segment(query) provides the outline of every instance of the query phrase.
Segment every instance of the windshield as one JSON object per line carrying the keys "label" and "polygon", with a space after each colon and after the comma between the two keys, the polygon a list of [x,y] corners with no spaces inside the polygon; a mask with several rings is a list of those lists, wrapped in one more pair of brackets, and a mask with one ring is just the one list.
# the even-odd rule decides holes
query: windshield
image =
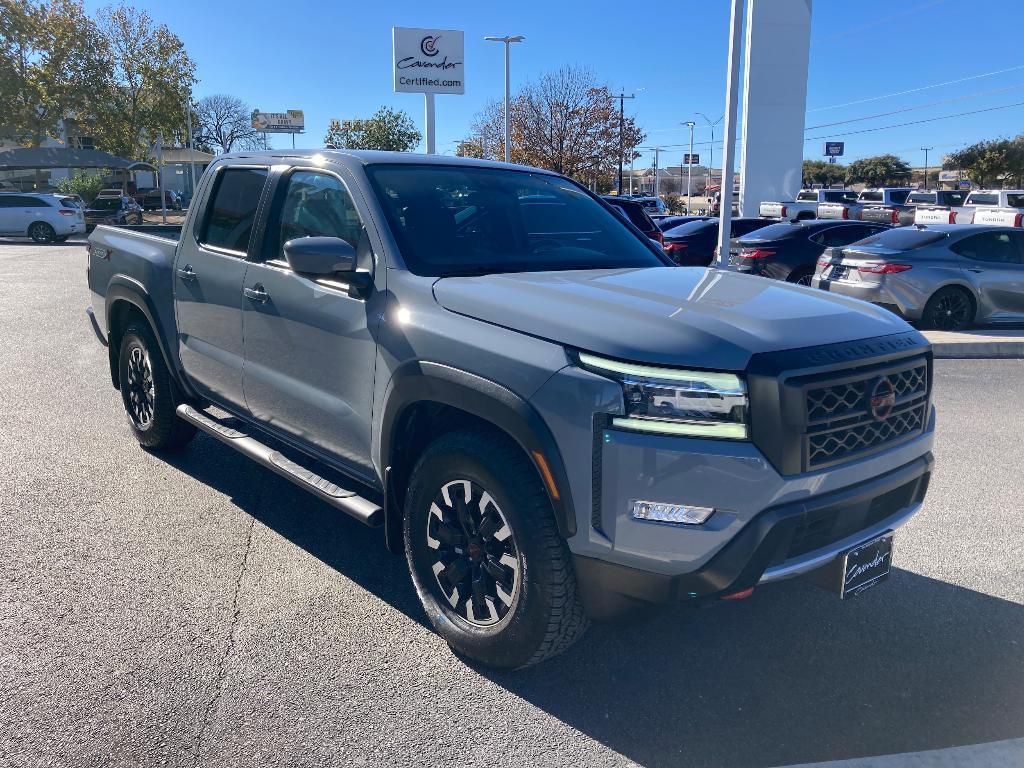
{"label": "windshield", "polygon": [[431,276],[603,268],[659,267],[667,265],[655,251],[623,224],[622,220],[569,180],[546,174],[476,167],[400,164],[368,166],[366,170],[409,269],[416,274]]}
{"label": "windshield", "polygon": [[857,242],[856,245],[875,245],[896,250],[911,250],[925,246],[947,237],[947,233],[931,230],[923,230],[907,227],[887,230]]}

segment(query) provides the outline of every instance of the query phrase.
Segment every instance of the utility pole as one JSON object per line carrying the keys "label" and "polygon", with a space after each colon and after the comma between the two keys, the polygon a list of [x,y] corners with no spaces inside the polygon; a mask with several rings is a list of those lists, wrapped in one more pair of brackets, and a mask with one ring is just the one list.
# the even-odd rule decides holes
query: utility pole
{"label": "utility pole", "polygon": [[725,118],[724,114],[716,120],[712,122],[704,113],[699,112],[695,113],[703,118],[710,128],[711,134],[711,144],[709,148],[708,180],[706,185],[705,194],[707,196],[707,187],[713,185],[713,158],[714,136],[715,127]]}
{"label": "utility pole", "polygon": [[690,214],[691,203],[692,181],[693,152],[694,132],[695,122],[691,121],[682,123],[690,128],[690,151],[688,157],[687,188],[687,214]]}
{"label": "utility pole", "polygon": [[196,183],[195,168],[194,145],[194,138],[192,120],[192,111],[193,105],[190,91],[187,102],[187,127],[189,139],[189,151],[190,173],[191,182],[190,187],[189,202],[194,196]]}
{"label": "utility pole", "polygon": [[635,99],[635,94],[626,95],[621,90],[619,95],[612,97],[620,100],[620,118],[618,136],[619,141],[618,174],[618,187],[617,191],[620,196],[622,194],[623,178],[623,164],[624,152],[623,137],[624,115],[624,99]]}
{"label": "utility pole", "polygon": [[929,151],[935,148],[933,147],[921,147],[925,154],[924,182],[924,189],[928,189],[929,156]]}
{"label": "utility pole", "polygon": [[662,148],[658,147],[654,147],[654,170],[653,191],[654,197],[658,197],[660,188],[659,179],[659,154]]}
{"label": "utility pole", "polygon": [[634,174],[634,160],[631,156],[630,167],[629,192],[632,197],[633,192]]}

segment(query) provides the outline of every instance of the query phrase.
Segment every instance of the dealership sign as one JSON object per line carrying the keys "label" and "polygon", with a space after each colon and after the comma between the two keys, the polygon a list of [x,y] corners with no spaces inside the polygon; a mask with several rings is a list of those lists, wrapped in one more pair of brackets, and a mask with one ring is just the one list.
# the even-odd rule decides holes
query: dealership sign
{"label": "dealership sign", "polygon": [[845,144],[842,142],[835,141],[837,142],[824,142],[823,155],[830,157],[842,156],[844,153]]}
{"label": "dealership sign", "polygon": [[254,110],[252,114],[252,128],[258,131],[268,133],[299,133],[304,131],[304,114],[302,110],[291,110],[281,113],[271,113]]}
{"label": "dealership sign", "polygon": [[464,94],[464,35],[463,31],[449,30],[393,27],[393,62],[394,88],[395,92],[442,94]]}

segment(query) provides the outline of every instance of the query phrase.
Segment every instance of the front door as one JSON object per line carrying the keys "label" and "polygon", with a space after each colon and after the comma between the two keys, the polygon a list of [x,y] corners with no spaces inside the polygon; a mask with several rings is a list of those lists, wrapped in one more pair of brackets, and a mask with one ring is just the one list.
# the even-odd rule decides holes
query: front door
{"label": "front door", "polygon": [[294,169],[280,181],[270,213],[263,251],[250,265],[245,277],[243,324],[245,359],[243,379],[246,403],[252,415],[268,427],[321,449],[348,466],[371,472],[370,445],[375,348],[367,301],[349,295],[341,275],[327,279],[293,273],[285,259],[282,245],[290,239],[308,236],[338,236],[356,247],[360,268],[373,269],[372,249],[363,221],[344,182],[335,174],[321,169]]}
{"label": "front door", "polygon": [[268,174],[268,168],[227,166],[217,172],[203,215],[196,217],[195,231],[182,232],[174,273],[179,355],[185,372],[200,391],[215,403],[245,410],[242,390],[242,285],[248,264],[246,260],[255,219]]}
{"label": "front door", "polygon": [[967,278],[974,286],[980,301],[977,316],[978,321],[991,320],[1013,320],[1024,318],[1024,264],[1021,259],[1024,246],[1024,234],[1003,229],[988,232],[984,232],[965,238],[952,246],[953,250],[961,256],[961,265]]}

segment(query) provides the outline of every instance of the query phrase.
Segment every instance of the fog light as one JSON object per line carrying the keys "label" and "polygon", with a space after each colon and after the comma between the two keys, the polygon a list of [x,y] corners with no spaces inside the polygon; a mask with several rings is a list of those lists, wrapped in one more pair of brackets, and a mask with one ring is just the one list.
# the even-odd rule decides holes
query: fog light
{"label": "fog light", "polygon": [[715,513],[713,508],[676,504],[661,503],[648,501],[632,501],[632,515],[635,519],[674,524],[693,525],[699,525],[704,523]]}

